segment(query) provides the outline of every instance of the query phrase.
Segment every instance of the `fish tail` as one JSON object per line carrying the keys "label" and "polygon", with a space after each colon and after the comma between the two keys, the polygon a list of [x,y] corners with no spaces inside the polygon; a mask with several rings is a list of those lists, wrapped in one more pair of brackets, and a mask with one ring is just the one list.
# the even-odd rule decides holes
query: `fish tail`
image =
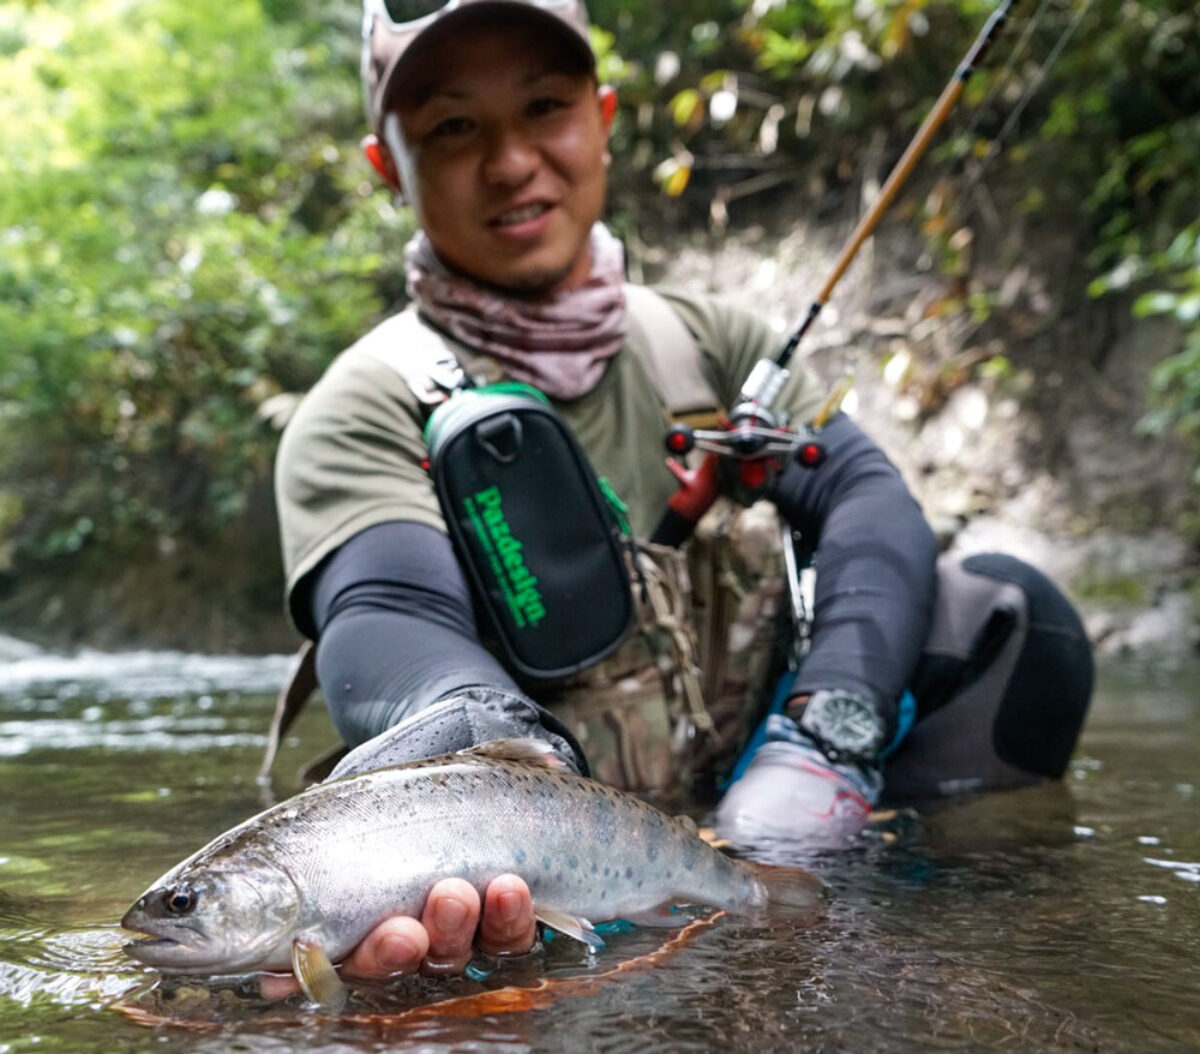
{"label": "fish tail", "polygon": [[793,917],[815,916],[823,902],[824,884],[817,876],[801,868],[750,862],[755,875],[766,893],[766,910],[771,914]]}

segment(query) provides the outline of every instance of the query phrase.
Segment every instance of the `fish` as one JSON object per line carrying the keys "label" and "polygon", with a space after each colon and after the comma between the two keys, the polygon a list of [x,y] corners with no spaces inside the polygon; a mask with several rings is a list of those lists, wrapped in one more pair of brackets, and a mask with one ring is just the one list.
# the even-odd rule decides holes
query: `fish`
{"label": "fish", "polygon": [[309,999],[330,1010],[343,1006],[347,995],[334,967],[382,920],[396,914],[418,916],[433,884],[445,876],[463,877],[482,893],[491,880],[502,873],[517,873],[529,884],[538,920],[596,949],[603,946],[594,924],[615,919],[671,925],[674,906],[688,904],[718,908],[735,914],[812,912],[821,900],[822,882],[804,869],[763,865],[730,857],[704,842],[689,817],[672,817],[639,798],[572,772],[548,743],[535,739],[494,740],[459,752],[329,780],[269,808],[221,834],[156,880],[127,910],[120,925],[143,936],[124,946],[129,956],[164,973],[221,976],[291,969]]}

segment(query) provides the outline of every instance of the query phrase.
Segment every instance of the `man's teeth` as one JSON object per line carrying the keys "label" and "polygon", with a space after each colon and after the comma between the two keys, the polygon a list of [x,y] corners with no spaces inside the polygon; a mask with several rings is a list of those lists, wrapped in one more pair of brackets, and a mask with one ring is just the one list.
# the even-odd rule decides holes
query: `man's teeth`
{"label": "man's teeth", "polygon": [[547,210],[547,205],[537,203],[508,211],[500,216],[496,222],[500,225],[514,225],[537,218]]}

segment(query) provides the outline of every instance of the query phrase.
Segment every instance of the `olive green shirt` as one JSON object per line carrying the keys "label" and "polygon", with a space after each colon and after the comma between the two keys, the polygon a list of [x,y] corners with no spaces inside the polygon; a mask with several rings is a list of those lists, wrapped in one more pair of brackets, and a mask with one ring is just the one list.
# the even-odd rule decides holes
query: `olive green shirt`
{"label": "olive green shirt", "polygon": [[[299,405],[282,438],[276,465],[276,490],[290,613],[299,582],[336,548],[366,528],[388,521],[410,521],[446,530],[426,464],[423,427],[429,412],[404,378],[405,348],[397,344],[413,340],[413,307],[386,320],[341,354]],[[596,387],[578,399],[553,403],[584,449],[597,475],[606,477],[629,508],[629,520],[636,536],[650,536],[678,485],[665,463],[663,436],[669,416],[641,356],[642,326],[630,325],[624,346],[609,362]],[[780,336],[755,315],[722,302],[663,290],[661,294],[680,316],[695,342],[685,353],[700,355],[700,370],[721,410],[731,407],[754,363],[777,352]],[[823,392],[807,370],[794,369],[776,405],[794,422],[809,420],[820,406]],[[452,349],[468,374],[490,382],[505,378],[498,365],[422,325],[426,335]]]}

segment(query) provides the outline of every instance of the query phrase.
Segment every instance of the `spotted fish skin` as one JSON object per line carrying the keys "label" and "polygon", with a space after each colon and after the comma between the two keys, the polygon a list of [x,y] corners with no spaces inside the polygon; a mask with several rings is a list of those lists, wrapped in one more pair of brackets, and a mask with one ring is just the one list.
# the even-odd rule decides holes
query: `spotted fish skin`
{"label": "spotted fish skin", "polygon": [[636,797],[566,771],[531,762],[526,740],[505,743],[364,773],[318,785],[240,824],[172,869],[145,892],[122,919],[126,927],[159,938],[127,946],[133,956],[166,971],[217,973],[289,968],[294,940],[316,941],[336,963],[380,921],[393,914],[419,915],[431,886],[442,877],[461,876],[481,891],[498,875],[512,871],[526,879],[536,905],[592,922],[644,914],[669,903],[693,903],[746,913],[766,906],[768,891],[755,868],[712,849],[686,822],[670,817]]}

